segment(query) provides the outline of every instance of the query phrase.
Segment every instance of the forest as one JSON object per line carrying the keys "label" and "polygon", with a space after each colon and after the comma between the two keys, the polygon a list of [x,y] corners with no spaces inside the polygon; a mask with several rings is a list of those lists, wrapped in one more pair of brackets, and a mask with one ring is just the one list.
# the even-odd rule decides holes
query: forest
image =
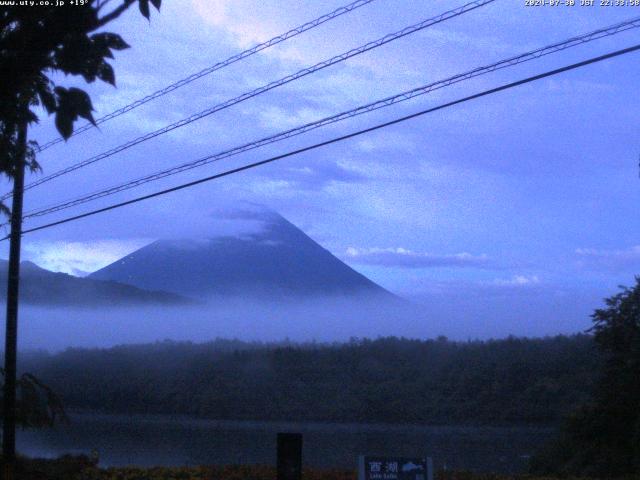
{"label": "forest", "polygon": [[59,353],[33,352],[22,354],[19,369],[35,374],[60,396],[67,410],[97,411],[108,413],[139,413],[184,414],[217,419],[318,421],[323,422],[369,422],[427,424],[556,424],[570,412],[587,401],[597,380],[601,361],[592,336],[582,334],[536,339],[510,337],[503,340],[455,342],[442,337],[431,340],[414,340],[401,338],[355,339],[339,344],[250,343],[223,339],[201,344],[168,341],[151,344],[118,346],[106,349],[68,349]]}

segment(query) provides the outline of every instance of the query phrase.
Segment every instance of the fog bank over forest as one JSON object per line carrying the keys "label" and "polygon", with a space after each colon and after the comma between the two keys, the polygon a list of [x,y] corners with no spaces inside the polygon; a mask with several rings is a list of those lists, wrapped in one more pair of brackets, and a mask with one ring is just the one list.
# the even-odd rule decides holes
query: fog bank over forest
{"label": "fog bank over forest", "polygon": [[[509,303],[497,299],[484,299],[488,314],[483,318],[471,315],[453,314],[447,310],[448,300],[442,297],[439,304],[426,305],[407,301],[391,302],[364,296],[347,297],[318,297],[302,300],[268,300],[264,298],[247,298],[217,299],[191,305],[96,308],[21,306],[19,322],[19,341],[21,349],[42,349],[57,351],[70,347],[107,347],[120,344],[153,342],[166,340],[205,342],[219,337],[240,339],[247,341],[280,341],[288,338],[294,341],[343,342],[352,337],[371,338],[390,335],[426,339],[443,335],[455,340],[502,338],[512,335],[523,336],[541,336],[576,332],[574,325],[537,321],[543,315],[553,315],[551,304],[546,311],[537,311],[534,303],[529,310],[510,311]],[[498,313],[500,321],[492,322],[491,308],[497,303],[503,307]],[[462,306],[478,299],[456,298],[457,303]],[[507,314],[515,320],[508,325],[501,320]],[[554,318],[562,320],[563,310],[555,312]],[[584,314],[586,328],[588,324],[588,310]]]}

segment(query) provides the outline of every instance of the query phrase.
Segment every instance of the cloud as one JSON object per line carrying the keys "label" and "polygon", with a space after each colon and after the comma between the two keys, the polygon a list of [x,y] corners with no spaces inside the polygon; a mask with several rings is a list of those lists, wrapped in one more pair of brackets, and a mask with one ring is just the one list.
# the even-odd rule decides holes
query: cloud
{"label": "cloud", "polygon": [[524,275],[515,275],[509,279],[496,279],[491,282],[489,282],[488,286],[505,287],[525,287],[539,284],[541,279],[536,275],[532,275],[528,276]]}
{"label": "cloud", "polygon": [[[279,32],[263,18],[258,21],[250,21],[249,17],[241,14],[242,10],[246,11],[247,1],[243,2],[228,0],[192,0],[192,4],[195,10],[202,18],[207,23],[215,27],[223,29],[230,33],[239,46],[246,48],[256,43],[262,42],[274,36]],[[234,9],[234,4],[244,3],[243,6],[238,5],[238,9]]]}
{"label": "cloud", "polygon": [[250,220],[267,221],[273,218],[273,216],[277,215],[274,211],[263,205],[258,203],[247,201],[239,201],[237,206],[228,205],[215,209],[211,215],[213,218],[223,220]]}
{"label": "cloud", "polygon": [[82,276],[100,269],[127,255],[149,243],[150,239],[110,240],[112,239],[87,242],[69,242],[65,241],[45,242],[37,242],[25,243],[23,251],[25,260],[29,260],[48,270],[67,273],[73,275]]}
{"label": "cloud", "polygon": [[570,286],[547,279],[532,273],[514,273],[509,276],[492,278],[489,270],[477,271],[472,279],[465,271],[445,279],[439,271],[430,276],[424,274],[409,276],[410,281],[405,283],[403,288],[396,289],[398,293],[406,298],[422,299],[435,298],[461,299],[465,302],[477,302],[481,303],[490,298],[499,298],[503,299],[514,298],[546,298],[550,303],[559,298],[571,297],[575,292]]}
{"label": "cloud", "polygon": [[456,267],[485,267],[489,261],[488,257],[485,254],[477,256],[465,252],[456,254],[439,255],[428,253],[422,253],[402,248],[378,248],[358,249],[353,247],[349,247],[346,252],[345,259],[349,262],[359,264],[406,268]]}
{"label": "cloud", "polygon": [[450,47],[453,45],[464,48],[470,51],[472,50],[479,51],[488,50],[496,54],[504,54],[512,50],[513,44],[505,44],[505,42],[493,35],[487,34],[480,35],[467,33],[463,31],[434,27],[418,32],[418,36],[428,40],[431,44],[435,44],[441,47]]}
{"label": "cloud", "polygon": [[278,106],[273,105],[265,108],[259,108],[257,112],[260,117],[260,122],[263,127],[280,130],[289,129],[310,123],[326,117],[330,115],[329,111],[306,107],[299,108],[294,111]]}
{"label": "cloud", "polygon": [[386,132],[377,132],[362,139],[357,144],[358,148],[365,153],[369,153],[381,151],[397,151],[409,153],[415,151],[416,143],[414,139],[408,134],[396,132]]}
{"label": "cloud", "polygon": [[247,201],[240,201],[234,206],[229,205],[220,207],[212,212],[210,218],[215,222],[208,236],[212,238],[226,237],[249,238],[253,239],[257,235],[261,234],[270,227],[269,226],[281,218],[278,213],[261,204]]}
{"label": "cloud", "polygon": [[366,182],[369,177],[341,162],[322,159],[321,160],[307,163],[303,166],[280,169],[259,175],[261,179],[259,187],[260,193],[268,195],[273,192],[270,186],[279,192],[283,190],[298,192],[319,192],[336,183],[351,184]]}
{"label": "cloud", "polygon": [[340,162],[326,161],[321,161],[312,166],[308,166],[298,169],[290,168],[288,172],[292,180],[296,181],[301,186],[309,189],[320,188],[329,183],[337,182],[346,183],[357,183],[367,180],[366,176],[341,164]]}
{"label": "cloud", "polygon": [[[293,26],[304,22],[300,20],[295,21],[292,17],[299,16],[304,10],[294,4],[282,7],[277,1],[274,5],[263,3],[257,3],[251,0],[192,0],[191,5],[198,16],[207,24],[226,33],[237,47],[245,49],[266,41],[289,30]],[[289,45],[285,45],[274,49],[265,49],[264,54],[283,60],[298,62],[304,62],[308,54],[302,48]],[[288,14],[283,14],[284,10]]]}
{"label": "cloud", "polygon": [[577,94],[591,95],[596,94],[602,94],[615,92],[616,86],[614,83],[610,83],[591,81],[572,79],[571,81],[566,79],[556,79],[552,78],[547,81],[546,85],[549,92],[574,95]]}
{"label": "cloud", "polygon": [[583,267],[588,267],[610,269],[618,269],[622,268],[637,269],[640,265],[640,244],[623,249],[617,249],[609,250],[605,249],[579,248],[574,251],[579,256],[578,266]]}

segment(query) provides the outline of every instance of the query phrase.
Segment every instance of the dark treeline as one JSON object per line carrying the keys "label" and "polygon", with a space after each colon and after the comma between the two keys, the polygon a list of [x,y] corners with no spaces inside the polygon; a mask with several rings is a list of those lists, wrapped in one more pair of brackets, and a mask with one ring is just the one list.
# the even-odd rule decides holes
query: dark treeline
{"label": "dark treeline", "polygon": [[599,357],[589,335],[536,339],[511,338],[493,341],[452,342],[442,338],[424,341],[393,338],[370,340],[355,339],[345,344],[263,344],[221,340],[204,344],[165,342],[143,345],[120,346],[107,349],[69,349],[58,354],[33,353],[22,357],[20,368],[35,374],[59,394],[67,408],[116,413],[145,413],[186,414],[222,419],[322,421],[350,422],[447,423],[555,423],[587,399],[597,376]]}

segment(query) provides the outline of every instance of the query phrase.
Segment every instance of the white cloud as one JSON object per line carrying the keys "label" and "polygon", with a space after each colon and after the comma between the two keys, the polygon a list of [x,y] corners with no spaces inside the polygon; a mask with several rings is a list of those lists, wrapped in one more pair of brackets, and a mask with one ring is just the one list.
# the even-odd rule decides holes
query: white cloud
{"label": "white cloud", "polygon": [[508,279],[496,279],[489,284],[490,286],[505,287],[525,287],[539,284],[541,279],[536,275],[532,275],[528,276],[524,275],[516,275]]}
{"label": "white cloud", "polygon": [[350,247],[346,250],[345,259],[353,263],[393,267],[412,268],[451,267],[485,267],[489,260],[486,255],[473,255],[466,252],[455,254],[436,255],[436,254],[417,252],[400,247],[396,248],[373,248],[361,249]]}
{"label": "white cloud", "polygon": [[467,300],[492,298],[526,297],[543,295],[550,299],[555,298],[566,297],[567,293],[564,287],[544,279],[535,274],[513,274],[509,277],[495,278],[491,279],[487,271],[482,272],[476,271],[473,279],[460,275],[443,279],[441,274],[435,274],[431,276],[419,275],[407,276],[408,281],[403,288],[398,289],[399,292],[409,296],[453,296]]}
{"label": "white cloud", "polygon": [[577,254],[584,257],[605,258],[639,259],[640,259],[640,245],[636,245],[625,249],[607,250],[603,249],[581,248],[576,249]]}
{"label": "white cloud", "polygon": [[65,241],[45,242],[34,242],[25,244],[23,249],[24,259],[29,260],[48,270],[81,276],[86,273],[90,273],[106,266],[149,243],[149,239],[134,239],[130,240],[103,240],[88,242],[69,242]]}
{"label": "white cloud", "polygon": [[[231,39],[239,48],[246,49],[266,41],[291,29],[293,25],[287,24],[288,15],[282,15],[283,5],[276,5],[272,6],[264,3],[256,5],[252,0],[192,0],[193,9],[202,19],[205,23],[230,35]],[[290,45],[264,50],[265,54],[284,60],[300,62],[305,61],[305,55],[303,51]]]}
{"label": "white cloud", "polygon": [[259,109],[258,114],[260,117],[260,122],[263,127],[280,130],[296,127],[324,118],[331,114],[327,111],[307,107],[299,108],[294,111],[288,111],[287,109],[277,106],[270,106],[268,107]]}
{"label": "white cloud", "polygon": [[609,83],[581,80],[573,79],[569,80],[564,78],[558,79],[551,78],[547,82],[547,88],[549,92],[573,95],[578,94],[588,95],[610,93],[616,91],[616,85],[613,83]]}
{"label": "white cloud", "polygon": [[195,10],[202,18],[207,23],[215,27],[224,29],[233,35],[234,39],[240,46],[247,47],[252,44],[264,41],[274,36],[278,33],[266,23],[262,17],[259,22],[250,21],[248,17],[243,18],[240,13],[242,10],[242,3],[246,7],[246,2],[239,0],[192,0],[192,4]]}
{"label": "white cloud", "polygon": [[574,251],[579,256],[578,266],[583,267],[590,267],[611,269],[628,268],[637,268],[640,264],[640,244],[623,249],[609,249],[579,248]]}
{"label": "white cloud", "polygon": [[409,153],[415,151],[416,143],[414,139],[410,135],[397,132],[379,132],[375,134],[367,136],[358,142],[358,148],[364,152],[368,153],[393,150],[401,152],[405,152]]}

